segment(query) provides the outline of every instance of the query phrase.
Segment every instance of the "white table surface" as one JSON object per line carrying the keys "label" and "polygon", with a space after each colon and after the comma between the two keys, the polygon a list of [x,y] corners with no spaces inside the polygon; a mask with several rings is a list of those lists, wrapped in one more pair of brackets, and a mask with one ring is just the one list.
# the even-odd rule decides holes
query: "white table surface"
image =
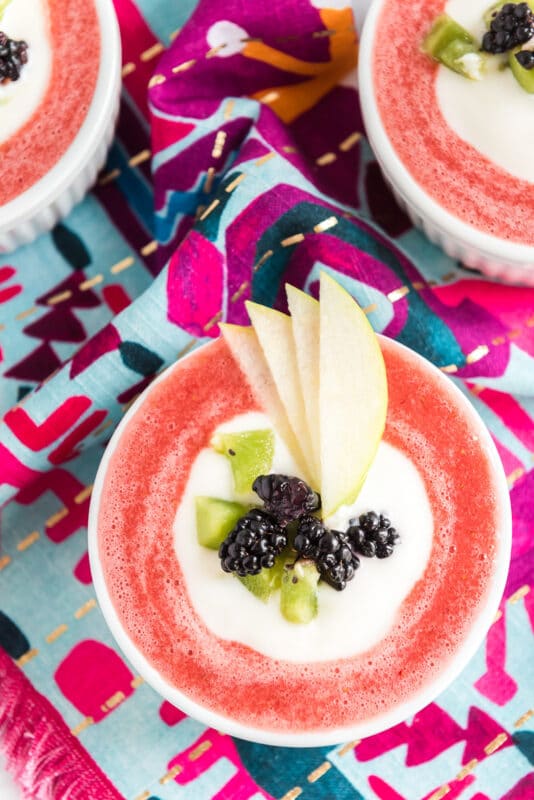
{"label": "white table surface", "polygon": [[[3,757],[0,752],[0,796],[1,800],[23,800],[21,792],[5,769]],[[356,20],[359,27],[372,0],[352,0],[355,11]],[[323,0],[317,1],[313,4],[328,6],[326,5],[337,5],[346,6],[346,0],[326,2]]]}

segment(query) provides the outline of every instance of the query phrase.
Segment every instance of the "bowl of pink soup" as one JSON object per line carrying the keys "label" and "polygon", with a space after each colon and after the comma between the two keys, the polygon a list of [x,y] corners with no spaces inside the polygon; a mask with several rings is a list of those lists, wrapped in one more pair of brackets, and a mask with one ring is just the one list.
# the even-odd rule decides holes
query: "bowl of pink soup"
{"label": "bowl of pink soup", "polygon": [[[234,577],[221,571],[217,554],[198,545],[194,523],[194,495],[228,496],[229,484],[223,457],[209,451],[214,432],[271,426],[269,416],[249,387],[223,338],[204,345],[169,368],[141,395],[118,426],[103,457],[94,485],[89,520],[89,551],[94,584],[101,610],[120,648],[141,675],[163,697],[203,723],[240,738],[281,746],[319,746],[372,735],[405,719],[430,702],[454,680],[477,650],[494,618],[502,596],[510,558],[511,520],[506,480],[491,437],[467,400],[445,375],[415,353],[391,340],[380,337],[390,391],[384,436],[360,494],[345,517],[379,506],[396,520],[402,541],[391,558],[363,567],[343,592],[322,588],[318,616],[307,625],[293,625],[282,618],[274,602],[262,603]],[[274,462],[279,469],[291,469],[288,453],[276,436]]]}
{"label": "bowl of pink soup", "polygon": [[18,63],[14,79],[0,81],[0,253],[10,251],[52,228],[87,192],[104,162],[112,139],[119,106],[121,78],[121,50],[118,23],[110,0],[10,0],[1,6],[0,29],[10,41],[27,45],[25,63]]}
{"label": "bowl of pink soup", "polygon": [[374,0],[364,24],[359,59],[359,84],[361,104],[369,141],[384,175],[402,207],[408,212],[415,225],[452,257],[497,279],[534,285],[534,162],[529,152],[534,131],[534,96],[519,85],[507,63],[507,55],[484,55],[483,71],[474,80],[453,70],[424,52],[424,42],[437,18],[447,14],[472,37],[475,60],[488,23],[483,19],[492,4],[482,0]]}

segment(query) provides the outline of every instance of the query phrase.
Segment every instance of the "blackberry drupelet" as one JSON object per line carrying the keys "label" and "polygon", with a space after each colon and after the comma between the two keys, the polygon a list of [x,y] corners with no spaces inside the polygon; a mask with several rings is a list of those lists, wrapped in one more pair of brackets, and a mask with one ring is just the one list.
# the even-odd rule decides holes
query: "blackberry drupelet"
{"label": "blackberry drupelet", "polygon": [[259,574],[263,567],[269,569],[274,566],[276,556],[280,554],[287,545],[288,540],[285,532],[273,516],[261,509],[252,509],[239,519],[236,525],[219,547],[219,555],[222,569],[226,572],[233,572],[242,577]]}
{"label": "blackberry drupelet", "polygon": [[319,541],[323,535],[327,533],[327,529],[320,520],[310,515],[306,515],[300,519],[294,541],[294,547],[300,557],[314,560],[318,551],[318,547]]}
{"label": "blackberry drupelet", "polygon": [[295,548],[299,556],[313,560],[323,580],[339,591],[343,590],[348,582],[353,578],[356,570],[360,564],[359,558],[355,548],[350,541],[347,535],[339,531],[329,530],[318,520],[310,516],[306,516],[300,520],[294,543]]}
{"label": "blackberry drupelet", "polygon": [[530,40],[534,35],[534,14],[526,2],[519,3],[506,3],[499,12],[494,14],[489,30],[483,36],[481,49],[489,53],[496,54],[503,53]]}
{"label": "blackberry drupelet", "polygon": [[515,57],[518,62],[524,69],[529,70],[534,69],[534,51],[528,50],[523,50],[515,54]]}
{"label": "blackberry drupelet", "polygon": [[310,488],[306,482],[299,478],[279,474],[259,475],[254,482],[252,488],[264,503],[266,510],[276,518],[281,525],[285,525],[294,520],[319,509],[321,505],[320,496]]}
{"label": "blackberry drupelet", "polygon": [[0,84],[9,80],[16,81],[19,79],[23,65],[27,63],[28,57],[27,51],[29,47],[25,41],[17,41],[9,38],[4,32],[0,31]]}
{"label": "blackberry drupelet", "polygon": [[366,557],[376,557],[382,560],[392,555],[394,548],[400,537],[395,528],[391,526],[391,521],[385,516],[372,511],[365,514],[360,515],[359,519],[350,519],[350,526],[347,531],[347,536],[357,552]]}

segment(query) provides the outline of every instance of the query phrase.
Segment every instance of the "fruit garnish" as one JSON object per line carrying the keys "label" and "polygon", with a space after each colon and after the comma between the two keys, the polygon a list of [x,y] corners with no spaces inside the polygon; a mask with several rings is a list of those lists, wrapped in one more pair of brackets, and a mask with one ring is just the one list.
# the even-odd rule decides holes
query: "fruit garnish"
{"label": "fruit garnish", "polygon": [[394,548],[400,538],[398,533],[386,516],[372,511],[360,515],[359,519],[349,520],[350,526],[347,531],[347,535],[358,553],[366,557],[376,557],[383,560],[393,554]]}
{"label": "fruit garnish", "polygon": [[[254,395],[265,409],[274,426],[284,441],[304,478],[309,478],[305,459],[301,448],[289,423],[285,409],[281,401],[275,384],[256,334],[253,328],[221,323],[220,328],[223,336],[233,356],[240,367]],[[256,475],[260,473],[269,470],[259,470]]]}
{"label": "fruit garnish", "polygon": [[320,479],[319,402],[319,357],[320,325],[319,302],[309,295],[293,286],[286,284],[286,292],[291,319],[292,329],[296,352],[298,370],[310,436],[315,475]]}
{"label": "fruit garnish", "polygon": [[[287,286],[288,302],[295,318],[251,303],[247,304],[253,326],[221,325],[224,338],[259,401],[296,454],[320,475],[320,496],[302,470],[298,475],[269,474],[274,454],[274,433],[268,430],[215,434],[211,445],[230,460],[237,494],[254,491],[264,506],[249,509],[237,519],[217,550],[223,571],[233,573],[259,599],[266,603],[280,587],[280,611],[289,622],[308,623],[318,614],[318,587],[323,581],[341,592],[360,566],[359,554],[387,558],[393,551],[398,535],[387,517],[370,512],[352,521],[347,531],[331,530],[325,521],[343,505],[352,505],[357,496],[377,451],[385,426],[388,399],[385,365],[379,343],[364,313],[348,292],[325,273],[320,274],[320,304],[293,287]],[[212,547],[229,520],[208,502],[205,511],[208,546]],[[307,412],[307,426],[299,428],[304,441],[297,440],[295,416],[302,421]],[[199,498],[201,511],[211,498]],[[313,403],[303,403],[304,396],[313,394]],[[311,429],[317,441],[312,445]]]}
{"label": "fruit garnish", "polygon": [[4,32],[0,31],[0,83],[11,81],[17,81],[20,77],[23,65],[27,63],[28,59],[28,45],[24,40],[17,41],[9,38]]}
{"label": "fruit garnish", "polygon": [[526,43],[534,36],[534,13],[526,2],[519,3],[505,3],[498,11],[495,7],[491,14],[491,20],[489,24],[489,29],[483,36],[481,49],[492,54],[500,54]]}
{"label": "fruit garnish", "polygon": [[446,66],[450,69],[468,78],[477,80],[481,78],[484,64],[484,56],[480,54],[478,45],[474,37],[463,27],[448,15],[444,14],[436,18],[430,31],[423,41],[422,50],[435,60]]}
{"label": "fruit garnish", "polygon": [[360,564],[358,555],[348,536],[341,531],[329,530],[317,519],[313,517],[305,517],[300,520],[295,540],[294,546],[298,554],[312,560],[316,565],[322,579],[338,591],[342,591],[353,577]]}
{"label": "fruit garnish", "polygon": [[306,514],[319,510],[321,505],[320,496],[310,488],[307,483],[300,478],[277,474],[260,475],[255,479],[252,488],[264,503],[265,510],[274,516],[280,524],[284,525]]}
{"label": "fruit garnish", "polygon": [[509,65],[514,76],[522,88],[529,93],[534,93],[534,51],[530,50],[521,50],[510,53],[509,58]]}
{"label": "fruit garnish", "polygon": [[290,558],[289,548],[286,548],[275,560],[274,566],[268,569],[264,568],[256,575],[249,575],[242,577],[238,577],[239,581],[253,594],[266,604],[274,592],[280,589],[284,564]]}
{"label": "fruit garnish", "polygon": [[238,521],[247,511],[247,507],[241,504],[217,498],[202,496],[197,496],[195,500],[197,539],[200,545],[212,549],[217,550],[228,534],[234,527]]}
{"label": "fruit garnish", "polygon": [[249,575],[259,575],[262,569],[269,569],[274,566],[276,556],[280,554],[288,544],[287,534],[272,516],[262,509],[250,509],[238,522],[219,547],[219,555],[222,569],[226,572],[232,572],[242,577]]}
{"label": "fruit garnish", "polygon": [[282,577],[280,601],[280,609],[282,614],[287,621],[297,624],[306,624],[310,622],[318,615],[318,590],[317,585],[320,577],[316,565],[311,561],[300,560],[295,563],[285,565]]}
{"label": "fruit garnish", "polygon": [[233,475],[235,491],[239,494],[246,494],[251,492],[253,482],[257,475],[269,471],[273,459],[275,442],[273,430],[268,429],[229,433],[218,432],[212,437],[211,446],[217,452],[226,456],[230,463]]}
{"label": "fruit garnish", "polygon": [[271,308],[247,301],[246,307],[266,360],[291,427],[296,437],[307,463],[312,485],[318,486],[318,477],[315,473],[310,431],[308,425],[301,385],[299,377],[295,345],[290,317]]}
{"label": "fruit garnish", "polygon": [[380,443],[385,427],[388,395],[386,371],[384,361],[377,338],[365,315],[353,298],[335,281],[324,273],[320,275],[320,422],[321,476],[320,489],[324,518],[328,518],[342,505],[354,502],[362,486]]}

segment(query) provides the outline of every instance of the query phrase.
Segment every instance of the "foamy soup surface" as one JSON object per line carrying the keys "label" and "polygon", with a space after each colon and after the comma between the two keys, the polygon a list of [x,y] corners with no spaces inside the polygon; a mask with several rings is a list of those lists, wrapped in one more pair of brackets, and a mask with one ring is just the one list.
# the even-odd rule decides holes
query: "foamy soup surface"
{"label": "foamy soup surface", "polygon": [[492,3],[484,0],[386,0],[377,25],[373,49],[373,79],[381,121],[398,156],[416,181],[440,206],[476,229],[513,242],[534,245],[534,161],[531,152],[534,135],[534,96],[520,87],[509,69],[503,71],[498,68],[498,59],[489,58],[486,73],[480,81],[470,80],[433,61],[421,51],[421,45],[435,18],[444,13],[448,14],[480,40],[485,29],[482,17]]}
{"label": "foamy soup surface", "polygon": [[[471,419],[467,421],[455,395],[410,353],[382,339],[390,393],[385,436],[355,508],[342,508],[330,522],[342,528],[356,512],[373,509],[389,513],[403,539],[387,561],[364,559],[354,579],[341,594],[326,586],[320,588],[318,617],[308,625],[291,625],[280,616],[275,597],[265,606],[233,577],[220,571],[216,554],[197,545],[193,511],[195,494],[232,498],[232,483],[226,459],[208,449],[215,429],[249,430],[271,424],[253,398],[223,341],[219,339],[182,362],[154,387],[129,422],[110,458],[98,510],[98,550],[109,597],[129,638],[163,678],[206,708],[259,729],[295,732],[343,727],[370,719],[415,696],[444,669],[470,629],[484,599],[493,570],[501,516],[492,467]],[[293,466],[283,443],[277,438],[273,470],[290,470]]]}
{"label": "foamy soup surface", "polygon": [[0,84],[0,206],[19,196],[52,169],[65,153],[83,124],[95,91],[100,61],[100,30],[94,0],[9,0],[0,18],[0,29],[10,38],[28,43],[28,63],[23,66],[19,80]]}

